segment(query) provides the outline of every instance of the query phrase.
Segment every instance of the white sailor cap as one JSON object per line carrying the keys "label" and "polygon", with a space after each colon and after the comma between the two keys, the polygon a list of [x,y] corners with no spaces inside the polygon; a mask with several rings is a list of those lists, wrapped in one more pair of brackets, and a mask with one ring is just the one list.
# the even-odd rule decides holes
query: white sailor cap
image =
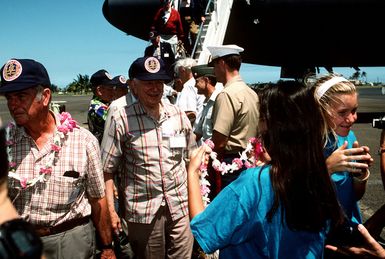
{"label": "white sailor cap", "polygon": [[212,57],[212,60],[229,55],[240,55],[240,52],[243,52],[244,50],[243,48],[233,44],[229,45],[213,46],[207,46],[207,48],[210,52]]}

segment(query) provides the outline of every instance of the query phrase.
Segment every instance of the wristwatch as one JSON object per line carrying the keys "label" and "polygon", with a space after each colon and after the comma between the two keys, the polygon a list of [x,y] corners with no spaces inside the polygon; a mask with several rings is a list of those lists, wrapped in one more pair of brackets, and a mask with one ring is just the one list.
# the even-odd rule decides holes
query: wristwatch
{"label": "wristwatch", "polygon": [[108,244],[101,244],[100,247],[101,250],[108,249],[113,249],[114,247],[114,243],[112,242]]}

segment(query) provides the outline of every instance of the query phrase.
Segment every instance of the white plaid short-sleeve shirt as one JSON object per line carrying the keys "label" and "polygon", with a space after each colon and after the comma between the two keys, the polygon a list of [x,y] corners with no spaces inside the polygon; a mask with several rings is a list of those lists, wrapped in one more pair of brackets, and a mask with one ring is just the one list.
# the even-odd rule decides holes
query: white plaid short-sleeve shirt
{"label": "white plaid short-sleeve shirt", "polygon": [[[53,165],[51,174],[46,182],[38,182],[33,186],[20,190],[21,185],[19,181],[9,178],[8,182],[9,190],[9,195],[20,216],[32,224],[47,226],[53,226],[75,218],[79,218],[91,215],[91,207],[87,197],[98,198],[102,198],[105,194],[104,180],[101,165],[99,144],[96,138],[87,130],[83,128],[77,128],[67,134],[66,139]],[[53,141],[53,136],[40,151],[32,138],[26,133],[22,127],[15,127],[11,129],[10,134],[13,138],[14,143],[11,149],[13,160],[16,164],[16,172],[20,177],[24,177],[30,179],[34,178],[40,174],[40,168],[45,166]],[[56,122],[60,121],[57,117]]]}
{"label": "white plaid short-sleeve shirt", "polygon": [[[159,121],[153,120],[144,110],[140,103],[135,103],[115,111],[107,139],[103,139],[102,152],[103,169],[105,173],[120,173],[121,182],[118,188],[124,194],[125,216],[126,220],[130,222],[150,224],[163,201],[167,203],[172,219],[176,220],[188,214],[187,193],[187,173],[185,159],[189,157],[190,152],[196,148],[196,144],[190,122],[184,112],[174,105],[163,103],[163,111]],[[121,165],[124,172],[118,171]]]}

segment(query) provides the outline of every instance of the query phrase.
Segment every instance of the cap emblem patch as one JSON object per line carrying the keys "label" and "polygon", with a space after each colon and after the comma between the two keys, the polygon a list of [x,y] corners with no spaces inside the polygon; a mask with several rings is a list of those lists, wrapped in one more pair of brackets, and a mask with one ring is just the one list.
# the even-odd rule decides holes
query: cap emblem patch
{"label": "cap emblem patch", "polygon": [[110,79],[111,80],[112,80],[112,76],[107,72],[105,72],[106,77]]}
{"label": "cap emblem patch", "polygon": [[160,69],[160,63],[158,59],[154,57],[150,57],[146,59],[145,62],[144,66],[147,71],[147,72],[152,73],[157,73]]}
{"label": "cap emblem patch", "polygon": [[123,84],[127,83],[126,82],[126,80],[124,76],[119,76],[119,81]]}
{"label": "cap emblem patch", "polygon": [[12,81],[16,79],[21,75],[22,71],[22,67],[18,60],[9,60],[4,66],[3,73],[3,77],[5,81]]}

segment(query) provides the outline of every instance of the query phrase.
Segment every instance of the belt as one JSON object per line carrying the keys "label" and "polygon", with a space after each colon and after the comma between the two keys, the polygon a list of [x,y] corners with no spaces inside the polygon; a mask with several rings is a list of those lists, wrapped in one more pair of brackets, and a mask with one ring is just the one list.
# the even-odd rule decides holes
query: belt
{"label": "belt", "polygon": [[42,237],[59,233],[67,231],[73,228],[84,224],[89,222],[90,218],[89,216],[86,217],[73,219],[62,223],[58,225],[50,227],[46,226],[34,225],[36,233],[41,237]]}

